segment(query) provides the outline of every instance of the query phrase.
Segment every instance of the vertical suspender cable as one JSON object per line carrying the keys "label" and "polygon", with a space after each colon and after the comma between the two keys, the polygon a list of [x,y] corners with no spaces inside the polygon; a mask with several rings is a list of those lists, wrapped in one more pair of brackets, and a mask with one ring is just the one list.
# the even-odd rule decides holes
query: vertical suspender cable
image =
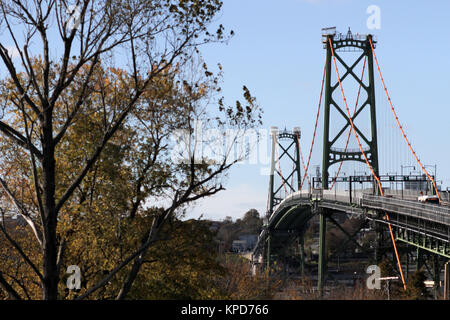
{"label": "vertical suspender cable", "polygon": [[[305,163],[304,160],[300,143],[300,139],[297,139],[298,143],[299,153],[300,153],[301,161],[304,171],[304,175],[303,182],[305,178],[307,178],[307,180],[310,187],[311,185],[311,184],[308,173],[307,172],[307,167],[305,167]],[[302,181],[302,183],[299,190],[302,190],[303,183]]]}
{"label": "vertical suspender cable", "polygon": [[[310,161],[315,140],[318,123],[320,112],[322,98],[326,71],[326,61],[325,61],[323,73],[322,83],[321,88],[319,101],[317,113],[315,123],[314,131],[312,140],[308,159],[306,167],[304,176],[301,183],[300,190],[302,189],[305,179],[307,176],[308,168],[309,170]],[[308,178],[308,181],[310,184],[309,180]]]}
{"label": "vertical suspender cable", "polygon": [[377,67],[383,87],[390,105],[392,111],[398,126],[415,159],[420,166],[422,170],[426,175],[428,178],[432,183],[440,202],[441,202],[441,200],[435,181],[429,174],[418,158],[408,139],[407,138],[402,126],[401,125],[392,103],[389,95],[383,78],[380,69],[376,55],[373,46],[372,42],[370,39],[370,44]]}

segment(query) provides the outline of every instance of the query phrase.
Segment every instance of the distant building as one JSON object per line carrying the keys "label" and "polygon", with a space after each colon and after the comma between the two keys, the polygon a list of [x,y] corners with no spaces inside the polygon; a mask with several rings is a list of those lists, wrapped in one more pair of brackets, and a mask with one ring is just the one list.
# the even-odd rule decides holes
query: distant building
{"label": "distant building", "polygon": [[245,234],[247,235],[243,235],[239,236],[239,240],[234,240],[232,243],[232,251],[235,252],[239,252],[252,251],[255,246],[257,242],[258,236],[259,235],[253,234]]}
{"label": "distant building", "polygon": [[244,240],[234,240],[232,243],[232,251],[235,252],[242,252],[246,251],[246,246],[247,248],[246,241]]}
{"label": "distant building", "polygon": [[252,250],[255,246],[257,242],[258,238],[258,235],[256,234],[247,234],[239,236],[239,240],[243,240],[246,241],[247,248],[249,248],[249,250]]}

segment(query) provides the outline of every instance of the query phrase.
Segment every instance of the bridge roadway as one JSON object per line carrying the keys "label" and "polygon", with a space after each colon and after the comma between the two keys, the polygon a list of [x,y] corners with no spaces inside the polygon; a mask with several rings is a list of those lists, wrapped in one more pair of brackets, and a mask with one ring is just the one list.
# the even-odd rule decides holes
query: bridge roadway
{"label": "bridge roadway", "polygon": [[334,213],[349,214],[355,217],[363,217],[378,223],[387,224],[385,213],[389,213],[390,221],[396,239],[438,255],[450,258],[450,207],[442,205],[419,203],[417,199],[417,194],[404,192],[400,196],[400,191],[390,190],[385,192],[385,196],[373,195],[372,190],[354,190],[353,192],[313,189],[300,191],[293,193],[288,196],[275,207],[259,237],[253,253],[253,262],[262,263],[263,258],[262,251],[269,236],[273,239],[291,239],[295,236],[303,234],[306,229],[308,220],[318,213],[321,208]]}

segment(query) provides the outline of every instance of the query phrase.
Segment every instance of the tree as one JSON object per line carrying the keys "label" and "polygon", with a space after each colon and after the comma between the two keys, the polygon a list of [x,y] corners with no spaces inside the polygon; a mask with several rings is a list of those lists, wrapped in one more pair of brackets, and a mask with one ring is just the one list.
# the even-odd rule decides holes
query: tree
{"label": "tree", "polygon": [[[214,34],[207,30],[223,3],[216,1],[103,1],[81,0],[73,8],[65,1],[24,2],[13,0],[1,2],[1,26],[8,32],[13,48],[8,48],[0,43],[0,58],[8,73],[1,86],[0,147],[3,152],[0,161],[1,206],[13,214],[18,214],[25,220],[34,239],[34,244],[22,247],[5,228],[1,229],[6,240],[24,262],[34,278],[27,282],[41,287],[43,299],[58,299],[61,288],[61,271],[67,250],[89,230],[80,229],[78,224],[97,225],[105,222],[102,215],[109,215],[106,225],[121,225],[124,220],[145,219],[145,227],[140,234],[132,233],[133,245],[122,251],[116,264],[104,268],[105,273],[80,298],[86,298],[112,281],[119,281],[120,289],[114,297],[125,299],[148,256],[149,248],[157,242],[166,222],[175,215],[180,214],[189,203],[222,190],[221,180],[234,162],[227,152],[215,163],[197,153],[194,127],[198,120],[222,130],[227,126],[235,129],[241,134],[259,122],[258,109],[248,90],[244,87],[245,107],[238,101],[235,107],[226,107],[222,99],[213,94],[219,92],[218,79],[203,65],[194,59],[200,44],[226,39],[222,25]],[[174,129],[183,129],[187,154],[183,161],[174,161],[172,154],[174,143],[169,141]],[[168,202],[160,211],[150,213],[144,209],[145,203],[161,200]],[[12,298],[22,297],[17,291],[21,284],[2,286]],[[212,118],[204,111],[216,102],[218,109]],[[119,231],[118,242],[124,236]],[[15,61],[12,50],[18,55]]]}
{"label": "tree", "polygon": [[[131,299],[208,299],[221,297],[221,293],[215,286],[216,279],[224,275],[224,269],[219,263],[213,239],[213,233],[209,229],[209,222],[197,220],[181,221],[173,216],[164,226],[160,233],[161,240],[157,242],[149,250],[138,274],[134,285],[127,297]],[[79,245],[73,245],[66,254],[74,260],[78,258],[77,265],[83,266],[83,278],[81,290],[75,292],[66,290],[66,298],[75,298],[83,294],[107,272],[114,266],[122,251],[127,251],[126,247],[132,247],[136,238],[132,234],[142,234],[146,224],[144,217],[137,217],[131,225],[122,224],[123,237],[121,243],[114,239],[117,229],[112,226],[115,232],[110,232],[109,225],[102,229],[102,237],[89,236],[89,239],[96,239],[95,244],[88,240],[77,238]],[[120,276],[112,279],[107,285],[92,294],[92,298],[99,299],[114,299],[121,287]],[[101,226],[97,224],[94,229],[92,223],[87,222],[79,227],[94,230],[98,232]],[[86,248],[88,244],[93,248],[89,252],[97,258],[85,257]],[[112,246],[107,245],[107,241],[113,241],[118,248],[114,251]],[[98,259],[103,254],[107,254],[109,259]],[[158,209],[151,209],[155,214]],[[129,271],[124,270],[123,276]],[[109,220],[105,217],[105,223]]]}
{"label": "tree", "polygon": [[[396,268],[395,264],[390,260],[386,258],[381,261],[380,265],[379,266],[381,273],[381,277],[393,277],[397,276],[399,278],[398,281],[391,281],[390,292],[391,297],[395,299],[399,299],[403,297],[404,293],[404,291],[401,280],[400,275]],[[384,281],[380,284],[386,286],[389,284],[385,281]]]}
{"label": "tree", "polygon": [[252,275],[249,261],[239,256],[229,256],[225,255],[222,260],[222,264],[226,271],[224,275],[218,278],[217,283],[217,287],[225,299],[238,300],[236,299],[250,300],[255,299],[264,300],[273,299],[275,294],[279,291],[282,285],[282,282],[279,276],[273,274],[269,276],[268,272],[256,275]]}
{"label": "tree", "polygon": [[221,249],[225,252],[227,252],[231,251],[232,247],[232,242],[237,238],[239,230],[237,224],[233,222],[231,217],[226,217],[222,223],[221,224],[217,233],[217,239],[223,243],[223,248]]}
{"label": "tree", "polygon": [[406,289],[405,295],[407,299],[416,300],[425,300],[430,297],[430,295],[426,288],[424,281],[426,280],[426,277],[425,272],[422,267],[422,269],[417,270],[414,274],[409,277],[408,282],[407,291]]}
{"label": "tree", "polygon": [[261,217],[260,219],[259,213],[256,209],[252,209],[245,213],[245,214],[241,222],[241,233],[244,234],[258,234],[261,232],[263,223]]}
{"label": "tree", "polygon": [[219,228],[217,236],[218,239],[223,242],[224,246],[223,247],[224,251],[230,251],[232,247],[232,241],[238,239],[240,235],[253,234],[259,234],[262,229],[262,220],[259,216],[257,209],[252,209],[245,213],[243,219],[237,219],[234,223],[231,217],[226,217],[222,222]]}

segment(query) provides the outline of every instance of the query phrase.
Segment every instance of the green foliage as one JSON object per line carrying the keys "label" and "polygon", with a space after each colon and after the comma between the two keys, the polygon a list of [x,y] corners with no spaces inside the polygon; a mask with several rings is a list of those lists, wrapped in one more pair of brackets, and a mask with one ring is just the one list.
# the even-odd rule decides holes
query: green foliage
{"label": "green foliage", "polygon": [[[391,281],[391,298],[394,299],[403,299],[404,295],[404,290],[402,282],[400,276],[399,272],[397,270],[396,266],[393,261],[390,260],[386,258],[379,264],[379,266],[381,273],[381,277],[393,277],[398,276],[400,280],[396,281]],[[383,286],[385,286],[387,282],[382,282],[381,284],[383,288],[383,290],[385,290]]]}
{"label": "green foliage", "polygon": [[413,300],[425,300],[431,297],[425,286],[424,281],[426,280],[426,276],[423,268],[418,270],[415,273],[409,277],[407,283],[407,289],[405,293],[405,297],[408,299]]}
{"label": "green foliage", "polygon": [[219,264],[215,243],[213,239],[214,233],[209,230],[209,223],[205,221],[190,220],[184,222],[177,220],[167,225],[161,235],[162,239],[148,252],[149,260],[144,265],[135,283],[129,299],[185,299],[189,300],[210,299],[216,299],[222,295],[214,284],[225,272],[224,268]]}

